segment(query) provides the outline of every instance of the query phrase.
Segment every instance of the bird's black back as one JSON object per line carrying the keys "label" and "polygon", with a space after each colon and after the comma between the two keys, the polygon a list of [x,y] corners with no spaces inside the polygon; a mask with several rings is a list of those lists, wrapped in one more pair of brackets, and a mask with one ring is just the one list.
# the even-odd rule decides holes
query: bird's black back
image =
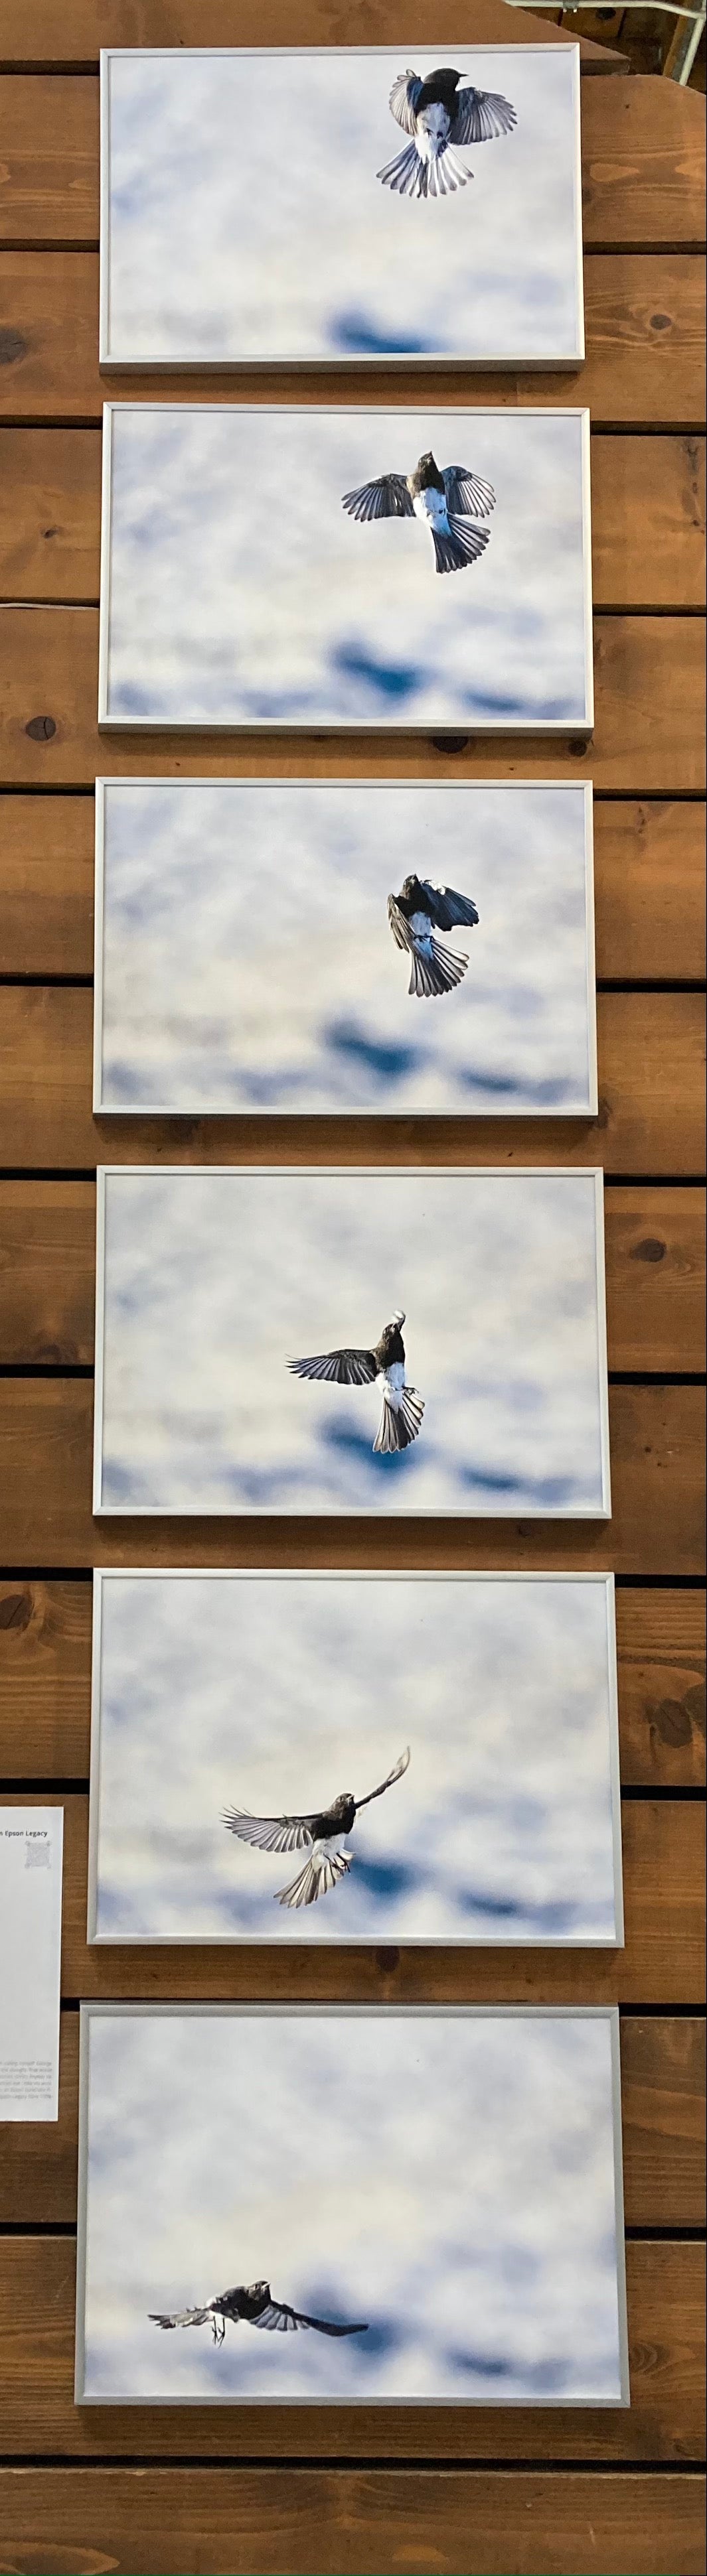
{"label": "bird's black back", "polygon": [[443,476],[431,451],[427,451],[421,456],[413,473],[409,478],[409,488],[412,494],[432,487],[444,495],[445,489]]}
{"label": "bird's black back", "polygon": [[429,903],[426,891],[416,875],[410,875],[405,879],[397,900],[399,908],[408,920],[415,913],[429,913]]}
{"label": "bird's black back", "polygon": [[387,1324],[374,1351],[379,1370],[384,1370],[396,1362],[405,1363],[405,1349],[399,1324],[391,1323]]}
{"label": "bird's black back", "polygon": [[354,1823],[356,1811],[356,1803],[351,1793],[341,1793],[328,1808],[310,1819],[313,1840],[324,1839],[340,1831],[346,1833],[350,1831]]}
{"label": "bird's black back", "polygon": [[415,105],[415,112],[418,116],[421,110],[432,104],[441,104],[453,112],[456,105],[456,93],[460,77],[457,71],[448,67],[442,67],[437,69],[425,79]]}

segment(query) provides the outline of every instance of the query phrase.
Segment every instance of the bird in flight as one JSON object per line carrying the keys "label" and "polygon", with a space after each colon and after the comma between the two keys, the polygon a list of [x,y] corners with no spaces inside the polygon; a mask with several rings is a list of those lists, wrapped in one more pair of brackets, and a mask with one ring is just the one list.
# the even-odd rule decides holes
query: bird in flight
{"label": "bird in flight", "polygon": [[489,530],[472,524],[474,513],[486,518],[496,505],[493,487],[465,466],[438,467],[431,451],[426,452],[408,477],[390,472],[341,496],[343,509],[360,524],[383,518],[419,517],[429,529],[435,554],[435,567],[438,574],[460,569],[478,559],[489,542]]}
{"label": "bird in flight", "polygon": [[456,146],[469,146],[510,134],[516,124],[516,110],[503,96],[477,90],[474,86],[459,89],[460,72],[442,66],[423,80],[410,69],[396,77],[389,98],[391,113],[410,140],[401,154],[375,174],[384,185],[411,198],[439,197],[463,187],[473,175],[458,158]]}
{"label": "bird in flight", "polygon": [[328,2336],[337,2338],[368,2331],[367,2323],[340,2324],[314,2317],[298,2311],[288,2303],[273,2300],[268,2281],[259,2281],[247,2286],[237,2286],[226,2290],[201,2307],[188,2308],[180,2312],[150,2314],[149,2320],[165,2330],[200,2325],[211,2320],[213,2342],[220,2345],[224,2341],[227,2322],[246,2322],[258,2328],[281,2332],[311,2329]]}
{"label": "bird in flight", "polygon": [[274,1853],[306,1850],[308,1856],[300,1873],[285,1889],[276,1892],[275,1902],[294,1908],[311,1905],[351,1869],[351,1857],[341,1839],[350,1833],[360,1810],[379,1797],[407,1771],[411,1755],[407,1747],[384,1780],[360,1801],[350,1793],[341,1793],[327,1808],[304,1815],[269,1817],[257,1817],[233,1808],[224,1812],[223,1821],[229,1831],[251,1846]]}
{"label": "bird in flight", "polygon": [[437,941],[434,930],[447,931],[459,924],[475,926],[480,916],[473,901],[448,887],[435,888],[429,881],[411,875],[406,878],[398,895],[389,894],[387,908],[391,932],[398,947],[409,953],[411,960],[409,995],[431,997],[448,992],[462,980],[468,965],[468,956]]}
{"label": "bird in flight", "polygon": [[405,1311],[398,1310],[384,1328],[378,1343],[371,1348],[342,1348],[323,1354],[288,1361],[290,1371],[301,1378],[353,1386],[378,1382],[382,1397],[382,1414],[373,1447],[374,1454],[389,1454],[406,1449],[418,1436],[424,1410],[424,1400],[416,1390],[407,1384],[405,1376],[405,1351],[401,1329],[405,1321]]}

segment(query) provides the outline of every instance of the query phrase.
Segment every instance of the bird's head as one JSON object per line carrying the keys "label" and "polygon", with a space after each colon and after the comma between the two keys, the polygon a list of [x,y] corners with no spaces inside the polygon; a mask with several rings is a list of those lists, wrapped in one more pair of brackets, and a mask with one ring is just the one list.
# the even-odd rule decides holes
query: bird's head
{"label": "bird's head", "polygon": [[259,2280],[248,2286],[247,2295],[249,2299],[260,2299],[267,2302],[270,2298],[270,2286],[268,2282],[264,2280]]}
{"label": "bird's head", "polygon": [[406,1317],[405,1310],[396,1310],[391,1319],[391,1326],[399,1328],[405,1323]]}
{"label": "bird's head", "polygon": [[434,476],[439,480],[439,470],[432,451],[425,451],[418,460],[418,473],[428,473]]}
{"label": "bird's head", "polygon": [[457,89],[461,75],[456,69],[448,67],[438,67],[433,74],[427,76],[436,84],[444,85],[454,91]]}

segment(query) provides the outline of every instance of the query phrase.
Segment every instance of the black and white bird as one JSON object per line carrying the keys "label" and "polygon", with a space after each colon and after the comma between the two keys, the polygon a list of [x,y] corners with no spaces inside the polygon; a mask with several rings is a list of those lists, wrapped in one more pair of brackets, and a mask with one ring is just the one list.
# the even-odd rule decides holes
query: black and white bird
{"label": "black and white bird", "polygon": [[405,1374],[405,1351],[401,1328],[405,1321],[405,1312],[399,1309],[386,1325],[377,1344],[369,1348],[340,1348],[327,1353],[292,1360],[287,1363],[291,1372],[302,1378],[351,1386],[377,1382],[382,1396],[382,1414],[373,1447],[374,1454],[388,1454],[406,1449],[418,1437],[424,1410],[424,1400],[416,1390],[407,1384]]}
{"label": "black and white bird", "polygon": [[476,926],[480,917],[473,901],[448,887],[436,888],[428,881],[411,874],[406,878],[398,895],[389,894],[387,908],[390,927],[397,946],[411,955],[411,969],[408,993],[420,997],[432,997],[451,991],[462,979],[468,967],[468,956],[441,943],[433,936],[436,930],[448,931],[457,925]]}
{"label": "black and white bird", "polygon": [[367,2323],[342,2324],[314,2317],[299,2311],[287,2303],[273,2300],[268,2281],[259,2281],[247,2286],[237,2286],[226,2290],[201,2307],[188,2308],[180,2312],[150,2314],[149,2320],[165,2330],[211,2323],[213,2341],[220,2345],[225,2337],[226,2323],[246,2322],[257,2328],[282,2332],[310,2329],[335,2338],[368,2331]]}
{"label": "black and white bird", "polygon": [[223,1822],[234,1836],[254,1847],[274,1854],[306,1850],[307,1858],[298,1876],[285,1889],[276,1891],[274,1900],[287,1907],[301,1908],[319,1900],[351,1867],[352,1855],[346,1850],[344,1838],[351,1832],[359,1810],[384,1794],[407,1770],[411,1756],[407,1747],[384,1780],[360,1801],[350,1793],[340,1793],[327,1808],[307,1814],[260,1818],[234,1808],[224,1812]]}
{"label": "black and white bird", "polygon": [[396,77],[389,98],[391,113],[410,140],[401,154],[375,174],[384,185],[411,198],[439,197],[464,187],[473,174],[458,158],[458,148],[509,135],[516,125],[516,109],[501,95],[483,92],[472,86],[459,89],[461,74],[453,68],[441,67],[423,79],[410,69]]}
{"label": "black and white bird", "polygon": [[429,529],[435,554],[435,569],[440,574],[465,567],[479,558],[489,541],[489,530],[472,524],[475,515],[487,517],[495,506],[495,492],[488,482],[464,466],[452,465],[440,469],[431,451],[426,452],[408,477],[390,472],[341,496],[343,509],[360,524],[384,518],[419,517]]}

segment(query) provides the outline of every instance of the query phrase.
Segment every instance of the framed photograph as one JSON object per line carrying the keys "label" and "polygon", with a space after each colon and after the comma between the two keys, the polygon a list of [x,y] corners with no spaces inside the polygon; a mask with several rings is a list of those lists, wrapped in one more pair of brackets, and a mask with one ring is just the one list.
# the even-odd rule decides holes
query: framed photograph
{"label": "framed photograph", "polygon": [[627,2405],[629,2401],[624,2273],[618,2013],[612,2009],[523,2009],[105,2005],[81,2006],[78,2263],[75,2397],[78,2404]]}
{"label": "framed photograph", "polygon": [[111,729],[374,731],[588,733],[593,722],[588,413],[576,410],[118,404],[105,405],[98,723]]}
{"label": "framed photograph", "polygon": [[395,365],[575,366],[584,356],[578,46],[454,46],[442,63],[413,40],[408,48],[107,49],[101,55],[101,363],[112,368]]}
{"label": "framed photograph", "polygon": [[623,1946],[614,1589],[611,1575],[535,1575],[106,1571],[94,1575],[93,1671],[88,1942],[481,1944]]}
{"label": "framed photograph", "polygon": [[94,1510],[106,1515],[388,1514],[605,1519],[610,1512],[602,1174],[593,1170],[120,1166],[98,1172],[98,1207]]}
{"label": "framed photograph", "polygon": [[597,1099],[592,862],[592,792],[590,786],[303,780],[187,780],[141,778],[96,781],[94,1108],[98,1114],[367,1113],[596,1115]]}

